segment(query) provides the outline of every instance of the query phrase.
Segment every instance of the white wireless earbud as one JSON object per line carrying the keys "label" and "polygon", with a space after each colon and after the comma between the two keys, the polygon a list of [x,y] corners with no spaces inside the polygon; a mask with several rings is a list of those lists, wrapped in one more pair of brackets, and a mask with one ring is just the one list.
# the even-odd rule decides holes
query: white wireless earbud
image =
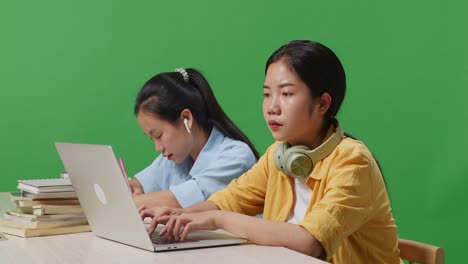
{"label": "white wireless earbud", "polygon": [[185,117],[183,121],[188,133],[191,133],[190,129],[188,125],[188,118],[187,120]]}

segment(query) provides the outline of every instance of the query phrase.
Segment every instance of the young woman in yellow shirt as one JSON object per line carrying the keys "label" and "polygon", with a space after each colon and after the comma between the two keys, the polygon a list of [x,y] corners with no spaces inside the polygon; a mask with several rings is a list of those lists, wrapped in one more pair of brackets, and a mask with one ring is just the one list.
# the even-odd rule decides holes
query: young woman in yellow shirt
{"label": "young woman in yellow shirt", "polygon": [[[226,188],[211,195],[208,200],[183,209],[165,207],[141,208],[141,217],[154,217],[149,232],[153,232],[158,224],[166,224],[161,233],[183,241],[190,231],[200,229],[212,230],[221,228],[261,245],[281,246],[335,263],[400,263],[399,256],[397,231],[383,177],[377,163],[369,149],[362,142],[344,134],[335,117],[345,96],[345,74],[341,63],[333,51],[319,43],[310,41],[293,41],[277,49],[267,61],[264,88],[263,114],[266,122],[276,141],[250,170],[232,182]],[[262,213],[264,218],[252,217]]]}

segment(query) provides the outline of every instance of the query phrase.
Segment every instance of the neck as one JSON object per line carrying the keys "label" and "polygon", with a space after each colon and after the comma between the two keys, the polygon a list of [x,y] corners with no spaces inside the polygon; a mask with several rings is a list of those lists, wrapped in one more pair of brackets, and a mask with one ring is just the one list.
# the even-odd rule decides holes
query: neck
{"label": "neck", "polygon": [[190,156],[194,162],[195,162],[206,143],[208,141],[209,135],[202,127],[198,126],[196,126],[196,128],[191,131],[191,135],[194,143],[192,150],[190,153]]}
{"label": "neck", "polygon": [[[303,145],[307,146],[311,150],[315,149],[319,146],[320,146],[324,139],[329,129],[329,126],[325,127],[324,127],[325,123],[321,122],[319,126],[312,128],[314,130],[304,130],[302,136],[298,137],[298,140],[293,142],[287,142],[293,145]],[[312,138],[311,135],[316,135]]]}
{"label": "neck", "polygon": [[304,145],[308,146],[311,150],[315,149],[320,146],[322,142],[323,142],[325,137],[328,130],[328,128],[326,129],[321,129],[317,131],[317,136],[311,139],[311,141],[305,143]]}

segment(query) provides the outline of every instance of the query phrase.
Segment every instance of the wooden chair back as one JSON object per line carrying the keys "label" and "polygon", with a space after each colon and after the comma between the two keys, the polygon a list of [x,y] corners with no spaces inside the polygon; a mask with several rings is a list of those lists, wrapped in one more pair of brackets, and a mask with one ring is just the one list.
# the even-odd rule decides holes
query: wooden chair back
{"label": "wooden chair back", "polygon": [[420,242],[404,239],[399,239],[400,259],[407,260],[409,264],[417,263],[426,264],[444,264],[444,260],[445,254],[443,248],[432,245],[427,244]]}

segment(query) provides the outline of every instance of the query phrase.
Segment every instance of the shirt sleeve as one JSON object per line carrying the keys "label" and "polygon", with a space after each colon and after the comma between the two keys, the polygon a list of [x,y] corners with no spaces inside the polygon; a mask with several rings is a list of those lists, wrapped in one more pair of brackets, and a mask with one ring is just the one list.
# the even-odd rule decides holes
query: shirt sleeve
{"label": "shirt sleeve", "polygon": [[375,163],[370,162],[368,158],[362,155],[355,157],[349,157],[337,162],[338,164],[331,170],[324,196],[312,209],[299,224],[309,231],[323,246],[327,254],[327,260],[334,254],[344,239],[354,232],[359,229],[369,215],[372,209],[372,202],[375,197],[373,187],[373,178],[381,175],[376,175]]}
{"label": "shirt sleeve", "polygon": [[263,210],[265,202],[266,192],[268,181],[268,156],[269,150],[267,150],[266,154],[261,157],[257,164],[255,164],[252,168],[237,179],[233,180],[228,187],[211,195],[208,200],[212,201],[221,209],[248,215],[257,215],[263,213]]}
{"label": "shirt sleeve", "polygon": [[161,163],[162,156],[160,155],[147,167],[135,175],[135,178],[139,181],[143,188],[145,194],[146,193],[162,191],[162,189],[158,183],[157,182],[157,178],[155,175],[157,171],[160,171]]}
{"label": "shirt sleeve", "polygon": [[182,207],[187,207],[199,202],[204,201],[213,193],[225,187],[234,179],[238,177],[250,168],[255,162],[255,157],[251,149],[245,144],[239,144],[228,146],[218,153],[219,154],[213,153],[209,160],[197,160],[197,162],[206,162],[207,166],[201,170],[195,173],[190,175],[190,179],[180,184],[170,186],[169,188],[172,192]]}

